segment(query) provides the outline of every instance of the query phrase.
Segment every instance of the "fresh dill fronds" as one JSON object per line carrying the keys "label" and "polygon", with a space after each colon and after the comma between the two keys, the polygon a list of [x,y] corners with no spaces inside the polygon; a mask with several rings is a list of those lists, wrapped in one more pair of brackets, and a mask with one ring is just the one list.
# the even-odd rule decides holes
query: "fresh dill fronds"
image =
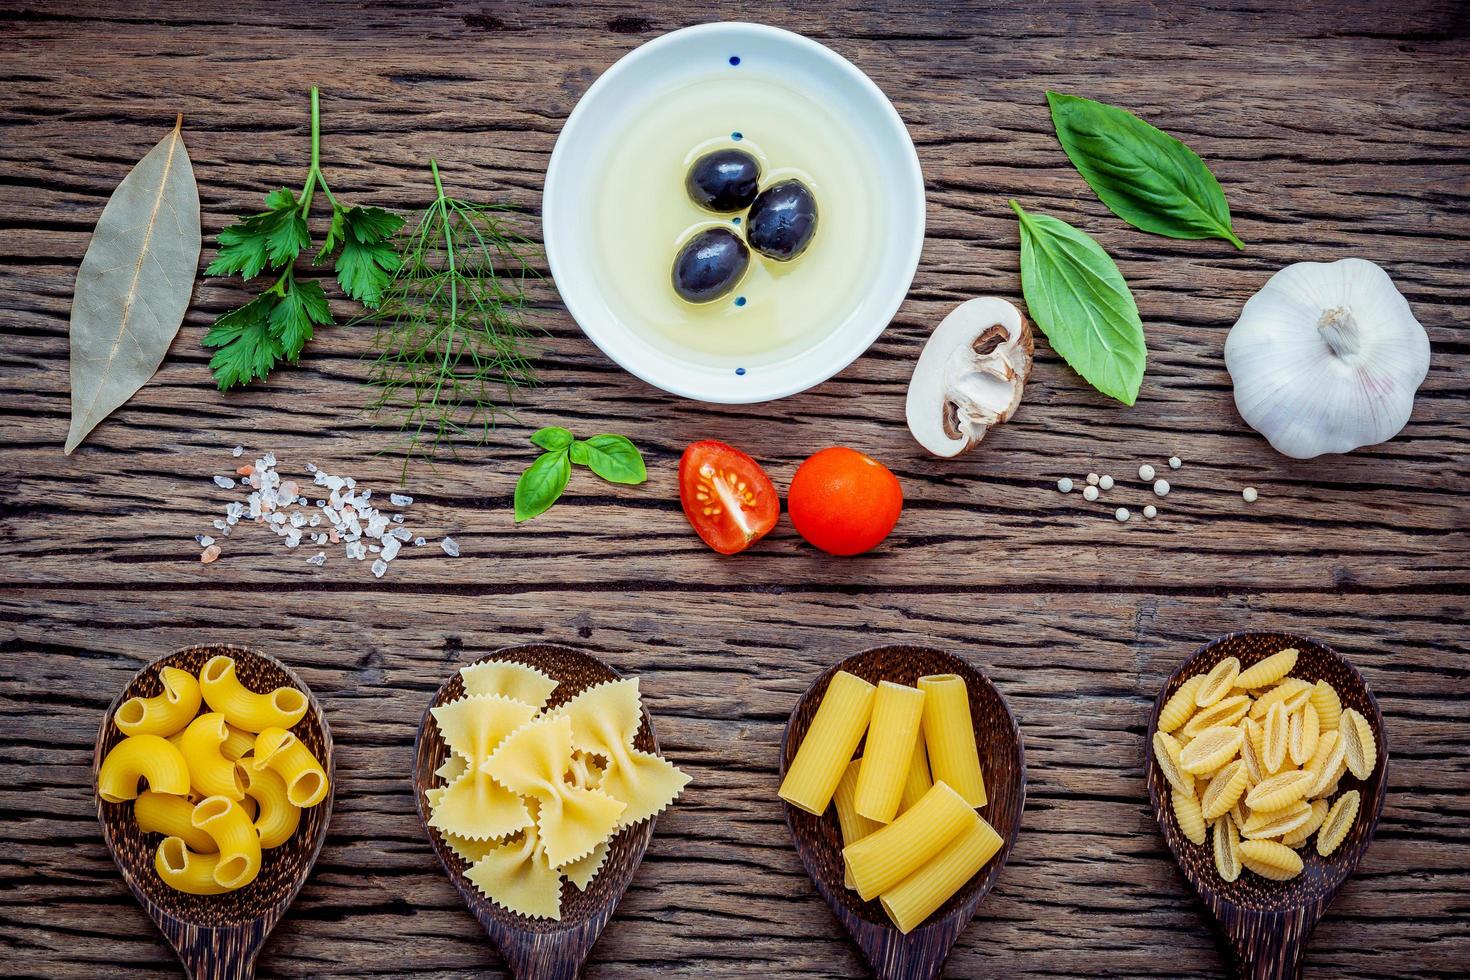
{"label": "fresh dill fronds", "polygon": [[431,460],[443,446],[453,455],[461,437],[483,445],[500,414],[509,415],[519,390],[537,384],[529,343],[532,332],[525,319],[527,279],[540,277],[529,261],[536,251],[535,244],[514,230],[508,206],[467,203],[445,194],[436,160],[429,160],[437,196],[408,235],[399,239],[399,267],[383,289],[379,305],[362,319],[377,321],[369,381],[378,391],[368,409],[394,419],[406,439],[404,469],[415,455]]}

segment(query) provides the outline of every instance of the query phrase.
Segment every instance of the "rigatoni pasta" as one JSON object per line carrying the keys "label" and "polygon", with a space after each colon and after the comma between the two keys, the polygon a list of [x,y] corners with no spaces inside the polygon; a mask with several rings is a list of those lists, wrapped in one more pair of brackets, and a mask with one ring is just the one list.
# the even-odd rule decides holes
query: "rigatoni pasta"
{"label": "rigatoni pasta", "polygon": [[920,689],[881,681],[875,697],[865,751],[857,785],[856,806],[859,813],[881,823],[891,822],[897,814],[920,731],[925,695]]}
{"label": "rigatoni pasta", "polygon": [[980,816],[971,810],[969,824],[956,835],[947,848],[894,887],[880,895],[880,903],[901,933],[907,934],[947,901],[997,853],[1003,844],[1003,838]]}
{"label": "rigatoni pasta", "polygon": [[973,807],[984,807],[988,801],[976,743],[967,687],[963,679],[955,674],[920,676],[917,687],[925,693],[924,714],[924,739],[933,780],[946,782]]}
{"label": "rigatoni pasta", "polygon": [[850,872],[856,889],[864,901],[871,900],[910,876],[937,854],[964,828],[974,811],[963,798],[945,783],[939,781],[908,811],[889,824],[843,849],[842,854],[845,866]]}
{"label": "rigatoni pasta", "polygon": [[837,786],[868,726],[876,693],[875,686],[845,671],[838,671],[833,678],[777,793],[782,799],[809,813],[820,815],[825,811]]}
{"label": "rigatoni pasta", "polygon": [[[232,657],[213,657],[204,665],[205,681],[174,666],[159,671],[164,692],[152,698],[132,698],[122,703],[112,720],[122,732],[146,730],[162,733],[124,737],[105,757],[98,773],[98,794],[109,804],[133,799],[132,812],[141,833],[161,835],[153,865],[162,882],[177,890],[205,897],[247,887],[260,874],[264,851],[285,844],[299,828],[302,807],[319,804],[329,791],[327,772],[292,732],[261,723],[272,719],[297,724],[310,703],[305,693],[289,686],[258,694],[239,680]],[[139,780],[147,780],[148,792],[137,793]],[[294,781],[296,803],[292,801],[288,778]]]}
{"label": "rigatoni pasta", "polygon": [[922,736],[915,740],[913,753],[905,780],[899,806],[899,813],[906,811],[926,793],[933,783],[924,740]]}

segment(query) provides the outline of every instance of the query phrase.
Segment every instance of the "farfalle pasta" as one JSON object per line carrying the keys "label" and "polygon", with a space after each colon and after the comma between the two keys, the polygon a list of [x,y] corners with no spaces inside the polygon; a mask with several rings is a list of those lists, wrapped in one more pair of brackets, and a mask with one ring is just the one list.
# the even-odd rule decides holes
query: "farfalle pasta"
{"label": "farfalle pasta", "polygon": [[[162,882],[177,890],[200,896],[218,895],[248,886],[259,875],[265,851],[288,842],[299,828],[302,810],[321,803],[329,791],[328,777],[322,765],[289,729],[303,718],[310,703],[305,693],[289,686],[262,692],[252,691],[238,678],[234,658],[216,655],[204,664],[200,678],[181,668],[165,667],[159,672],[160,694],[127,699],[111,720],[125,736],[105,757],[98,774],[98,794],[109,804],[132,800],[133,815],[141,832],[160,836],[153,864]],[[140,782],[146,782],[148,790],[138,793]]]}
{"label": "farfalle pasta", "polygon": [[581,891],[589,887],[601,870],[617,832],[652,817],[672,802],[690,779],[663,757],[634,748],[644,712],[635,677],[599,684],[548,710],[559,685],[555,679],[531,666],[511,661],[485,661],[460,669],[465,696],[432,709],[432,716],[451,753],[434,774],[443,782],[426,790],[430,825],[467,865],[466,878],[484,895],[507,910],[531,918],[561,919],[564,882]]}
{"label": "farfalle pasta", "polygon": [[1300,653],[1290,647],[1247,665],[1227,657],[1209,671],[1186,678],[1161,707],[1151,753],[1169,788],[1169,807],[1180,833],[1193,845],[1210,846],[1216,871],[1225,881],[1235,881],[1244,871],[1271,880],[1290,880],[1305,867],[1299,852],[1315,837],[1317,854],[1327,858],[1350,836],[1362,801],[1357,788],[1336,796],[1344,774],[1363,781],[1371,777],[1378,764],[1378,748],[1371,724],[1359,711],[1343,708],[1340,695],[1329,683],[1292,676]]}

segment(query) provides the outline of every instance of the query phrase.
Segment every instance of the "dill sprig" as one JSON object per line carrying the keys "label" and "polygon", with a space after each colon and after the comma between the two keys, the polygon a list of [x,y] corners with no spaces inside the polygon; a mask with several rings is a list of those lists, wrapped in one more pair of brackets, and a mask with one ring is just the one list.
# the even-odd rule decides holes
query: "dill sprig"
{"label": "dill sprig", "polygon": [[537,384],[528,344],[532,331],[525,320],[527,278],[541,278],[528,261],[536,253],[536,245],[512,228],[507,206],[466,203],[445,194],[436,160],[429,160],[437,196],[408,235],[400,239],[401,264],[383,292],[379,306],[364,318],[377,322],[369,381],[378,391],[368,409],[394,417],[406,439],[404,469],[415,455],[431,460],[446,445],[453,456],[461,436],[483,445],[500,415],[510,416],[518,390]]}

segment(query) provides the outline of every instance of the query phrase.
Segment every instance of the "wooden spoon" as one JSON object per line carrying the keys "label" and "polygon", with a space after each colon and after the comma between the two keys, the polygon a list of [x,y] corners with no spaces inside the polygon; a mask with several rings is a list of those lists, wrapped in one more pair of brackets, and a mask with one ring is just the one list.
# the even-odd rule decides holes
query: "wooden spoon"
{"label": "wooden spoon", "polygon": [[[1173,672],[1156,699],[1145,742],[1147,783],[1151,802],[1165,841],[1184,874],[1208,910],[1223,939],[1222,944],[1237,976],[1259,980],[1299,977],[1307,944],[1311,933],[1367,849],[1377,826],[1385,798],[1388,746],[1378,705],[1359,672],[1334,650],[1311,639],[1287,633],[1251,632],[1225,635],[1204,646]],[[1354,708],[1368,720],[1377,742],[1379,762],[1367,782],[1344,773],[1339,792],[1357,788],[1363,800],[1349,837],[1326,859],[1316,854],[1314,837],[1300,851],[1305,866],[1301,874],[1287,882],[1273,882],[1244,871],[1235,883],[1224,882],[1216,872],[1211,846],[1193,844],[1182,834],[1174,817],[1168,783],[1154,757],[1152,746],[1161,707],[1187,678],[1207,671],[1227,656],[1239,658],[1243,669],[1289,646],[1300,653],[1291,675],[1310,681],[1325,680],[1337,690],[1344,708]]]}
{"label": "wooden spoon", "polygon": [[833,675],[841,669],[875,684],[882,680],[911,685],[924,675],[952,673],[965,679],[989,800],[981,812],[1005,841],[1001,849],[975,877],[919,927],[904,935],[893,925],[877,899],[865,902],[843,884],[842,839],[833,807],[820,818],[784,802],[785,817],[802,864],[836,917],[851,935],[879,980],[929,980],[938,976],[954,943],[998,878],[1019,830],[1026,792],[1024,750],[1019,729],[1004,699],[984,675],[960,658],[935,649],[910,646],[888,646],[867,651],[844,660],[821,674],[796,704],[784,733],[781,776],[790,766]]}
{"label": "wooden spoon", "polygon": [[[436,785],[435,770],[445,762],[449,751],[429,711],[465,695],[461,676],[456,669],[438,691],[422,718],[415,746],[414,794],[420,820],[445,871],[518,980],[568,980],[577,976],[635,874],[651,838],[655,820],[650,819],[620,831],[612,840],[603,864],[585,892],[563,880],[560,921],[522,916],[491,902],[465,876],[469,864],[445,843],[438,831],[430,826],[425,791]],[[547,643],[504,648],[473,662],[512,661],[537,668],[559,682],[546,707],[555,708],[591,686],[618,679],[622,675],[597,658],[571,648]],[[646,707],[634,747],[656,753],[660,748]]]}
{"label": "wooden spoon", "polygon": [[322,709],[304,682],[280,661],[249,649],[226,645],[193,646],[159,658],[138,671],[110,706],[98,732],[92,769],[94,793],[97,773],[106,754],[124,737],[112,720],[121,703],[134,696],[154,696],[162,691],[160,676],[163,667],[181,668],[197,675],[209,658],[223,654],[235,659],[239,679],[252,690],[263,691],[291,685],[306,694],[309,712],[292,730],[322,763],[329,777],[329,793],[319,805],[303,811],[296,834],[282,846],[264,851],[261,870],[255,881],[241,889],[217,896],[196,896],[175,890],[160,879],[153,864],[160,835],[141,833],[132,814],[133,803],[108,803],[96,796],[97,813],[105,841],[130,890],[176,952],[188,975],[195,980],[244,980],[255,975],[255,961],[264,942],[302,886],[316,860],[326,836],[336,789],[333,742]]}

